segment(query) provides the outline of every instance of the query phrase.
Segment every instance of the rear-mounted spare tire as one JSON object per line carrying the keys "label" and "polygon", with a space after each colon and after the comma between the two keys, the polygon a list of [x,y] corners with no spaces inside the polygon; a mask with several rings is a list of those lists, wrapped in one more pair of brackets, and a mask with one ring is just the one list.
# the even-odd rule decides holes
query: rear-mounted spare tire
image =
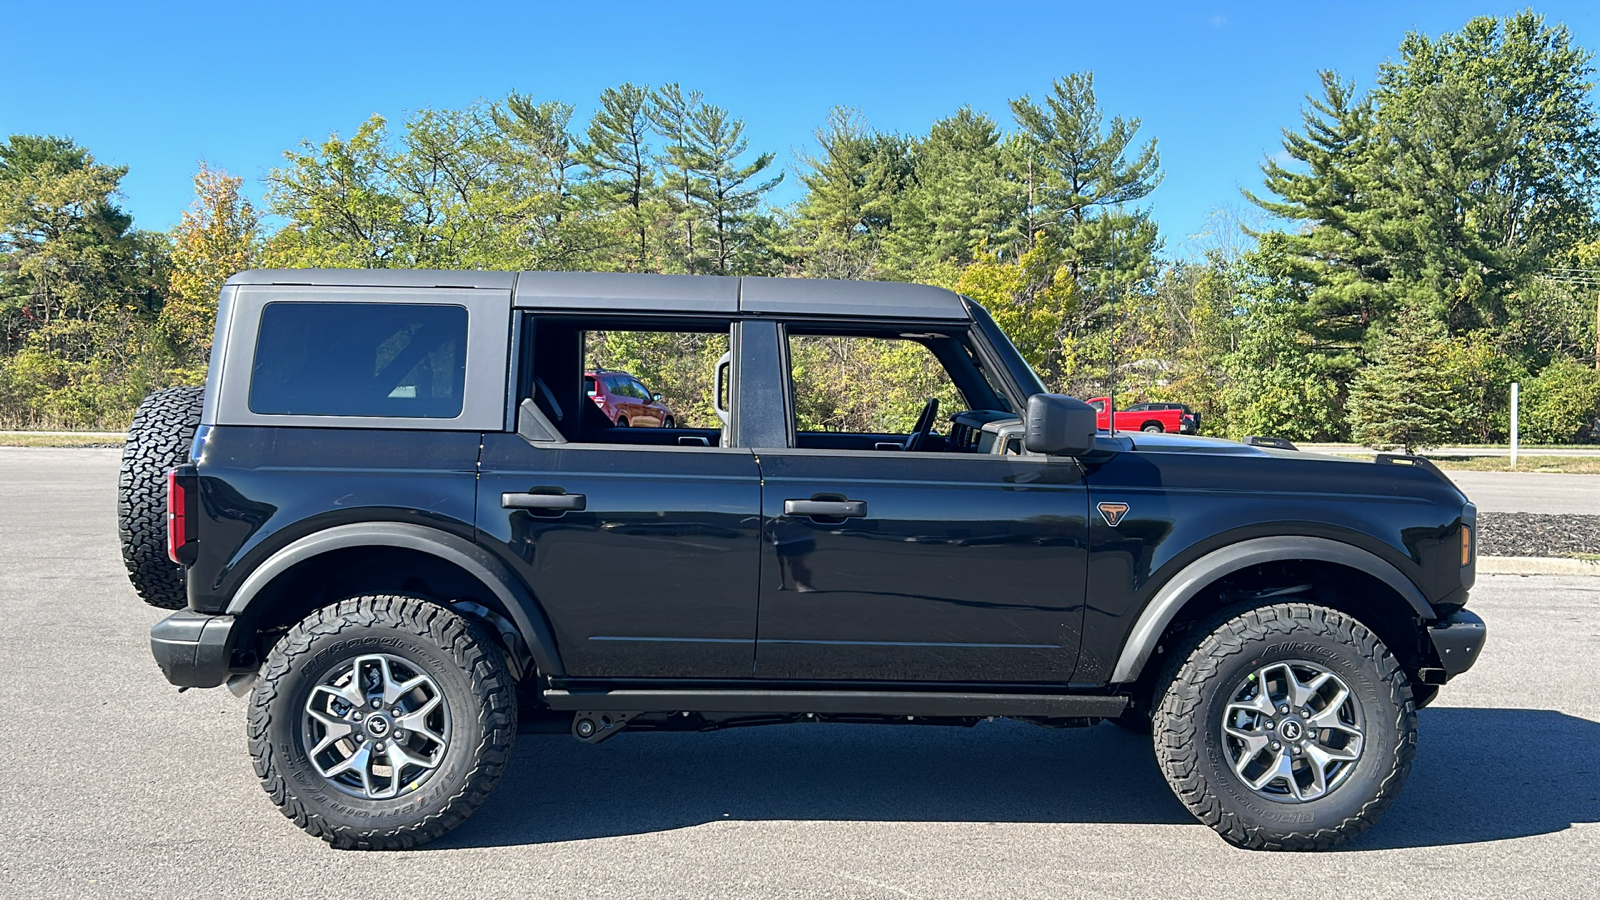
{"label": "rear-mounted spare tire", "polygon": [[135,590],[146,603],[163,609],[181,609],[187,604],[182,568],[167,556],[167,472],[186,461],[201,418],[203,388],[183,386],[163,389],[150,395],[140,405],[128,430],[120,468],[117,512],[120,542],[125,565]]}

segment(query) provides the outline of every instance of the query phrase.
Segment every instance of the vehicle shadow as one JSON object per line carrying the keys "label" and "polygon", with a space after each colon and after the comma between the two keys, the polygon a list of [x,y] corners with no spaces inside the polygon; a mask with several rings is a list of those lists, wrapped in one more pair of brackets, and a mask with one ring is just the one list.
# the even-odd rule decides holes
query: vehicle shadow
{"label": "vehicle shadow", "polygon": [[1397,802],[1375,828],[1346,848],[1353,851],[1452,845],[1532,836],[1562,831],[1578,823],[1600,823],[1600,724],[1552,710],[1442,707],[1422,710],[1417,761]]}
{"label": "vehicle shadow", "polygon": [[[792,725],[696,734],[626,732],[599,746],[586,746],[565,735],[521,734],[512,767],[485,806],[461,828],[424,849],[540,844],[664,831],[724,820],[803,820],[1049,823],[1196,824],[1159,775],[1149,740],[1107,725],[1061,732],[1004,720],[970,729],[857,725]],[[1547,710],[1442,708],[1423,711],[1418,761],[1397,803],[1374,830],[1345,849],[1355,851],[1461,844],[1549,833],[1600,817],[1600,724]]]}

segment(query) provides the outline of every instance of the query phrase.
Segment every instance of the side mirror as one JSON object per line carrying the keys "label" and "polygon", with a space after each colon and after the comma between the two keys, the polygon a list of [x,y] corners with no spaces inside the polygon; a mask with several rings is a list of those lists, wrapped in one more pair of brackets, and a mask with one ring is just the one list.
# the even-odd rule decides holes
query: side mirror
{"label": "side mirror", "polygon": [[651,393],[651,399],[655,402],[660,403],[663,399],[662,394],[658,392]]}
{"label": "side mirror", "polygon": [[1057,394],[1035,394],[1028,399],[1025,418],[1024,446],[1029,452],[1053,455],[1080,456],[1094,449],[1097,430],[1097,412],[1092,406],[1074,398]]}

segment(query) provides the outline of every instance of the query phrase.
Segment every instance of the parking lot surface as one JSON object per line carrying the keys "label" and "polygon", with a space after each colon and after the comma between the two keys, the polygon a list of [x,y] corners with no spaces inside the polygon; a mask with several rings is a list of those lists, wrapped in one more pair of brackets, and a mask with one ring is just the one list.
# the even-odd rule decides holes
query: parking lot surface
{"label": "parking lot surface", "polygon": [[1371,833],[1340,852],[1290,855],[1236,851],[1189,817],[1160,779],[1148,742],[1107,725],[1065,732],[1000,721],[970,729],[817,725],[734,730],[704,735],[626,734],[592,748],[563,735],[520,735],[515,766],[480,813],[442,842],[409,853],[340,853],[302,833],[274,809],[252,775],[245,747],[243,703],[222,690],[179,693],[165,683],[148,655],[146,629],[164,614],[139,604],[122,572],[114,530],[115,451],[0,449],[0,884],[0,897],[985,897],[1600,897],[1600,717],[1594,666],[1600,658],[1600,578],[1492,576],[1481,579],[1471,606],[1489,622],[1490,639],[1480,663],[1422,713],[1418,762],[1397,804]]}

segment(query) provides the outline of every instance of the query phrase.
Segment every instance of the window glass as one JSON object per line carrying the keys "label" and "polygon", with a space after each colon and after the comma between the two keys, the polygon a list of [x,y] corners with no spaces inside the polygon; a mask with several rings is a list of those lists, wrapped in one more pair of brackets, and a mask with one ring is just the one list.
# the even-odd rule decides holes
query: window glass
{"label": "window glass", "polygon": [[592,397],[596,396],[598,390],[595,377],[586,375],[584,378],[584,389],[587,396]]}
{"label": "window glass", "polygon": [[248,408],[256,414],[442,418],[454,418],[462,412],[466,363],[467,309],[454,305],[299,302],[275,302],[263,308],[251,379]]}
{"label": "window glass", "polygon": [[[730,347],[729,333],[725,326],[717,331],[589,330],[584,335],[584,371],[608,370],[600,375],[613,395],[648,402],[652,401],[652,390],[663,395],[659,403],[629,414],[638,417],[630,421],[632,428],[670,425],[675,428],[714,430],[722,428],[712,403],[716,363]],[[591,440],[649,441],[648,436],[635,433],[591,436]],[[708,435],[714,447],[716,434]]]}
{"label": "window glass", "polygon": [[910,432],[928,398],[940,400],[939,423],[947,422],[949,416],[968,407],[937,357],[922,342],[901,338],[790,334],[789,345],[797,431],[903,435]]}

